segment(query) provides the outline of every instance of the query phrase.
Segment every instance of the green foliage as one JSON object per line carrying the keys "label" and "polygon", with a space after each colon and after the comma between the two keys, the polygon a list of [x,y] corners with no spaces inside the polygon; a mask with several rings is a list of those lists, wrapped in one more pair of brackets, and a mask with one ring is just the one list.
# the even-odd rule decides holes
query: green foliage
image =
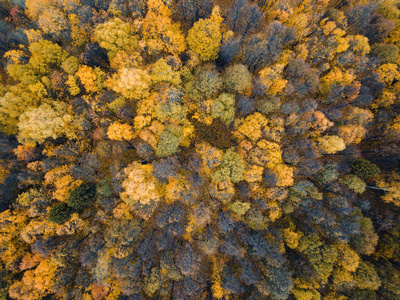
{"label": "green foliage", "polygon": [[82,184],[71,192],[67,200],[67,205],[77,211],[81,211],[82,210],[87,206],[94,201],[96,194],[96,192],[95,185],[91,183],[85,183],[87,184]]}
{"label": "green foliage", "polygon": [[158,156],[167,156],[177,152],[179,147],[179,145],[183,138],[182,135],[182,129],[180,126],[174,125],[168,125],[163,131],[159,137],[159,141],[157,145],[156,154]]}
{"label": "green foliage", "polygon": [[66,60],[68,53],[58,45],[45,40],[41,40],[40,42],[32,43],[29,47],[29,51],[31,52],[31,56],[29,60],[29,66],[39,74],[48,74],[50,71],[53,65],[59,66]]}
{"label": "green foliage", "polygon": [[51,222],[58,223],[56,224],[61,224],[69,220],[70,216],[73,212],[73,209],[66,204],[67,203],[58,202],[53,206],[49,212],[48,216],[48,220]]}
{"label": "green foliage", "polygon": [[220,166],[211,174],[211,179],[215,182],[230,181],[234,183],[238,182],[242,180],[245,169],[243,161],[240,155],[236,153],[233,149],[228,149],[222,158],[222,162]]}
{"label": "green foliage", "polygon": [[78,69],[79,67],[79,62],[78,58],[74,57],[75,56],[70,56],[61,64],[61,68],[68,74],[70,75],[74,75]]}
{"label": "green foliage", "polygon": [[352,174],[349,174],[339,180],[340,182],[341,183],[347,186],[348,188],[356,193],[362,194],[365,190],[366,189],[366,185],[364,181],[357,176]]}
{"label": "green foliage", "polygon": [[164,122],[168,120],[171,120],[175,122],[180,122],[186,118],[187,112],[187,108],[182,105],[178,103],[172,102],[166,102],[168,103],[158,104],[156,111],[157,111],[157,116],[160,121]]}
{"label": "green foliage", "polygon": [[306,255],[317,274],[319,279],[323,282],[327,282],[328,277],[329,277],[333,270],[333,265],[336,259],[338,254],[335,247],[328,245],[317,237],[313,236],[304,236],[301,240],[299,246],[299,250]]}
{"label": "green foliage", "polygon": [[381,170],[374,164],[367,160],[363,159],[355,159],[349,162],[353,175],[354,174],[362,178],[366,178],[373,177],[381,172]]}
{"label": "green foliage", "polygon": [[396,63],[397,60],[399,55],[399,50],[397,46],[392,44],[388,44],[381,43],[377,44],[372,45],[372,52],[374,56],[378,57],[379,61],[383,64],[392,63]]}
{"label": "green foliage", "polygon": [[323,169],[316,174],[316,176],[321,184],[326,184],[331,182],[337,179],[339,175],[338,168],[337,164],[333,163],[328,163],[327,165],[323,167]]}
{"label": "green foliage", "polygon": [[256,106],[257,110],[266,115],[276,111],[280,108],[281,104],[281,100],[279,97],[275,96],[270,96],[272,97],[260,99],[256,102]]}
{"label": "green foliage", "polygon": [[18,196],[17,201],[18,203],[24,206],[29,206],[35,199],[44,200],[43,194],[38,190],[34,188],[22,193]]}
{"label": "green foliage", "polygon": [[213,65],[209,64],[202,67],[196,69],[194,79],[194,87],[197,91],[201,95],[205,98],[210,98],[217,92],[222,88],[222,80],[219,73]]}
{"label": "green foliage", "polygon": [[219,117],[221,120],[227,124],[231,123],[234,119],[235,113],[235,98],[233,94],[229,94],[223,93],[214,101],[211,111],[211,115],[214,119],[215,118]]}
{"label": "green foliage", "polygon": [[358,288],[362,289],[377,290],[381,285],[381,281],[374,267],[371,263],[365,262],[361,262],[356,272],[355,280]]}
{"label": "green foliage", "polygon": [[151,78],[153,83],[156,84],[162,82],[168,82],[176,86],[177,86],[181,83],[180,74],[181,73],[172,70],[171,66],[167,64],[167,62],[163,59],[159,59],[154,65],[152,68],[151,73]]}
{"label": "green foliage", "polygon": [[230,203],[229,205],[229,209],[230,209],[234,212],[239,216],[241,217],[242,216],[250,209],[251,204],[247,202],[243,202],[237,201],[233,203]]}

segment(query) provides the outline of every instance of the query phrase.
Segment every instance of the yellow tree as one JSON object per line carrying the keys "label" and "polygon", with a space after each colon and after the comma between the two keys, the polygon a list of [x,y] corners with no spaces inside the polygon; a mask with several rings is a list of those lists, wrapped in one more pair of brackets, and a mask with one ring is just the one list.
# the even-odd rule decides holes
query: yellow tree
{"label": "yellow tree", "polygon": [[150,54],[156,54],[162,51],[174,54],[179,54],[186,49],[185,38],[181,31],[178,23],[173,23],[171,19],[171,13],[168,7],[160,0],[147,0],[148,11],[142,26],[142,33]]}
{"label": "yellow tree", "polygon": [[101,91],[103,87],[103,83],[105,80],[105,76],[103,71],[98,67],[94,68],[94,69],[88,66],[84,65],[80,67],[76,73],[76,75],[80,80],[83,85],[84,85],[85,89],[88,93],[94,93],[99,92]]}
{"label": "yellow tree", "polygon": [[161,200],[160,196],[156,189],[154,176],[153,178],[152,173],[152,169],[151,165],[142,165],[136,162],[134,162],[125,169],[125,179],[122,184],[123,191],[120,195],[122,200],[130,207],[137,203],[144,204],[148,204],[151,202],[157,202]]}
{"label": "yellow tree", "polygon": [[220,10],[218,6],[215,6],[209,19],[201,19],[195,23],[188,33],[187,42],[191,50],[192,50],[199,56],[201,60],[206,61],[216,59],[218,54],[221,43],[222,37],[222,27],[221,27],[223,19],[220,14]]}
{"label": "yellow tree", "polygon": [[118,18],[109,21],[101,24],[96,27],[94,34],[94,39],[98,42],[100,46],[108,51],[111,57],[114,57],[118,51],[123,51],[130,52],[134,51],[137,47],[137,36],[135,35],[135,31],[132,25],[123,21]]}
{"label": "yellow tree", "polygon": [[324,136],[317,139],[317,144],[320,149],[329,154],[333,154],[346,148],[346,145],[343,139],[335,135],[331,136],[327,135]]}
{"label": "yellow tree", "polygon": [[119,93],[126,98],[139,99],[143,98],[149,95],[149,87],[151,79],[150,75],[145,70],[133,68],[123,68],[119,69],[117,74],[114,74],[114,76],[106,82],[106,85],[114,91]]}
{"label": "yellow tree", "polygon": [[44,142],[47,138],[51,138],[55,139],[63,135],[70,139],[76,138],[75,130],[77,129],[76,122],[77,120],[71,115],[67,113],[67,108],[65,103],[56,101],[43,104],[37,108],[32,108],[23,113],[19,118],[18,127],[19,131],[18,138],[19,142],[23,144],[35,145],[37,142],[40,143]]}
{"label": "yellow tree", "polygon": [[126,124],[122,124],[118,122],[113,122],[108,128],[107,134],[110,139],[112,140],[116,140],[120,141],[125,140],[131,140],[134,136],[133,132],[133,128],[130,125]]}

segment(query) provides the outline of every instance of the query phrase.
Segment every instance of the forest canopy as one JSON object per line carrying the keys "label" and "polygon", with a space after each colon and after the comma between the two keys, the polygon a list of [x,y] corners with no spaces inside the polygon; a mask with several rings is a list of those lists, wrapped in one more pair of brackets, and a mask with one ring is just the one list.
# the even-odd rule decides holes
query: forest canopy
{"label": "forest canopy", "polygon": [[396,0],[366,1],[202,0],[0,0],[0,299],[33,300],[47,299],[120,300],[147,299],[392,300],[400,299],[400,73],[400,2]]}

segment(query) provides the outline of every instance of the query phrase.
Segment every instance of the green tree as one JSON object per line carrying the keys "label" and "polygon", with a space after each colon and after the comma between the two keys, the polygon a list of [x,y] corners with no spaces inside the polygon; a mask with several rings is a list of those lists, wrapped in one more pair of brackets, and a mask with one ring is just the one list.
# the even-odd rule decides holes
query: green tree
{"label": "green tree", "polygon": [[319,279],[323,282],[327,282],[328,277],[329,277],[333,270],[333,266],[338,254],[335,247],[329,245],[322,241],[318,237],[312,236],[304,236],[300,241],[298,249],[307,256],[311,264],[315,270]]}
{"label": "green tree", "polygon": [[347,186],[348,188],[356,193],[362,194],[365,190],[366,189],[366,185],[364,181],[357,176],[352,174],[351,174],[344,176],[345,177],[339,179],[339,182]]}
{"label": "green tree", "polygon": [[167,156],[172,154],[178,151],[179,145],[183,139],[182,134],[182,127],[175,125],[167,125],[161,134],[157,145],[156,154],[158,156]]}
{"label": "green tree", "polygon": [[90,183],[85,183],[87,184],[82,184],[71,192],[67,200],[67,205],[77,211],[80,211],[92,202],[94,201],[96,194],[96,189],[94,184]]}
{"label": "green tree", "polygon": [[359,266],[356,272],[355,277],[356,283],[358,288],[362,289],[377,290],[381,285],[381,281],[374,267],[371,263],[367,262],[360,262]]}
{"label": "green tree", "polygon": [[398,58],[399,54],[399,50],[397,46],[392,44],[378,43],[379,44],[374,44],[372,47],[372,54],[377,57],[382,64],[395,64]]}
{"label": "green tree", "polygon": [[67,205],[68,204],[61,202],[57,202],[50,210],[48,216],[48,220],[51,222],[58,223],[56,224],[61,224],[67,221],[70,217],[73,212],[73,209]]}
{"label": "green tree", "polygon": [[243,160],[240,155],[236,153],[233,149],[228,149],[222,158],[222,162],[220,166],[211,174],[211,179],[216,182],[230,181],[234,183],[241,181],[243,177],[245,170]]}
{"label": "green tree", "polygon": [[362,178],[366,178],[373,177],[381,172],[381,170],[374,164],[367,160],[363,159],[355,159],[349,162],[353,175],[354,174]]}
{"label": "green tree", "polygon": [[231,123],[234,119],[235,113],[235,98],[233,94],[222,93],[216,100],[215,100],[212,106],[211,113],[211,117],[215,118],[219,117],[221,120],[227,124]]}
{"label": "green tree", "polygon": [[61,67],[67,74],[72,75],[73,75],[78,71],[79,67],[79,59],[73,56],[69,56],[61,65]]}

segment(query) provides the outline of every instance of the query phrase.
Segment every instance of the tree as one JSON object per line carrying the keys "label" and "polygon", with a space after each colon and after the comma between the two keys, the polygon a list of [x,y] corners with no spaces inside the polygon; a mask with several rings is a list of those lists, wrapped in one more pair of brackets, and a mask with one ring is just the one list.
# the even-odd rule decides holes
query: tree
{"label": "tree", "polygon": [[28,47],[31,54],[28,65],[39,74],[46,74],[50,72],[52,64],[59,66],[64,62],[67,57],[67,52],[58,45],[46,40],[41,40],[38,42],[33,43]]}
{"label": "tree", "polygon": [[79,68],[75,75],[79,78],[81,82],[84,86],[86,91],[89,93],[94,93],[99,92],[104,88],[103,84],[105,80],[105,75],[103,71],[98,67],[97,67],[93,69],[92,68],[85,65],[84,65],[80,67]]}
{"label": "tree", "polygon": [[117,74],[114,74],[114,76],[106,82],[107,87],[119,93],[126,98],[139,99],[149,96],[149,87],[151,79],[146,70],[139,69],[133,68],[120,68]]}
{"label": "tree", "polygon": [[222,35],[222,31],[221,26],[223,19],[220,15],[220,10],[218,6],[215,6],[209,19],[201,19],[194,23],[193,27],[189,31],[187,37],[187,42],[191,50],[192,50],[199,56],[201,60],[206,61],[216,59],[218,54],[221,43]]}
{"label": "tree", "polygon": [[235,112],[235,100],[234,95],[225,93],[223,93],[215,100],[212,106],[211,111],[211,115],[214,119],[215,118],[219,117],[221,120],[227,124],[231,123],[233,121]]}
{"label": "tree", "polygon": [[241,140],[245,138],[245,137],[249,138],[252,142],[256,142],[257,140],[261,138],[263,129],[267,124],[267,119],[261,114],[257,112],[256,112],[251,115],[247,117],[237,129],[235,133],[236,136]]}
{"label": "tree", "polygon": [[18,118],[25,112],[29,109],[37,106],[40,100],[37,95],[33,94],[19,86],[14,86],[1,97],[0,98],[0,115],[1,131],[7,134],[16,134],[18,131]]}
{"label": "tree", "polygon": [[180,73],[172,70],[172,67],[163,59],[159,59],[154,65],[152,68],[151,73],[151,77],[153,84],[157,84],[161,82],[169,82],[177,86],[179,86],[181,82],[180,75]]}
{"label": "tree", "polygon": [[156,150],[156,155],[159,156],[167,156],[172,154],[178,151],[179,146],[183,138],[182,135],[182,129],[180,126],[174,125],[167,125],[160,135]]}
{"label": "tree", "polygon": [[70,217],[73,212],[73,209],[67,205],[68,204],[62,202],[58,202],[53,206],[49,212],[48,216],[48,220],[51,222],[58,223],[56,224],[61,224],[69,220]]}
{"label": "tree", "polygon": [[124,169],[125,177],[124,181],[122,183],[123,192],[120,195],[122,200],[131,208],[137,203],[144,204],[148,204],[151,202],[157,202],[161,200],[156,188],[152,174],[152,169],[151,165],[142,165],[136,162],[134,162]]}
{"label": "tree", "polygon": [[327,135],[322,137],[318,138],[317,143],[318,147],[325,152],[329,154],[333,154],[339,151],[343,151],[346,147],[345,143],[343,139],[337,136],[331,136]]}
{"label": "tree", "polygon": [[394,28],[394,22],[386,19],[382,16],[377,14],[374,6],[370,4],[366,5],[360,4],[356,4],[350,8],[345,11],[349,26],[347,27],[350,29],[350,33],[359,34],[366,36],[369,40],[371,44],[378,42],[382,42]]}
{"label": "tree", "polygon": [[336,259],[338,254],[335,247],[328,245],[324,242],[319,240],[319,238],[314,236],[305,236],[300,240],[299,250],[305,254],[316,272],[319,280],[326,283],[328,278],[333,270],[333,265]]}
{"label": "tree", "polygon": [[179,0],[175,12],[181,20],[182,19],[186,23],[188,28],[192,27],[194,23],[198,21],[200,18],[203,19],[207,18],[211,14],[213,6],[213,2],[210,0]]}
{"label": "tree", "polygon": [[160,0],[147,0],[148,11],[143,21],[142,33],[148,47],[147,52],[154,55],[158,54],[162,51],[173,54],[179,54],[185,50],[186,46],[184,36],[181,31],[178,23],[173,23],[170,16],[171,13],[168,7]]}
{"label": "tree", "polygon": [[252,78],[250,73],[245,65],[241,64],[237,64],[232,66],[225,69],[224,76],[224,84],[227,90],[230,92],[246,93],[252,86]]}
{"label": "tree", "polygon": [[241,181],[245,170],[244,166],[243,161],[239,154],[233,151],[233,149],[228,149],[222,158],[222,162],[220,166],[211,174],[211,178],[215,183],[226,181],[230,181],[234,183]]}
{"label": "tree", "polygon": [[227,39],[221,44],[221,45],[216,62],[218,66],[224,66],[228,64],[233,61],[235,57],[239,54],[240,50],[240,40],[241,39],[232,37]]}
{"label": "tree", "polygon": [[108,51],[110,56],[114,57],[118,51],[126,51],[129,53],[133,51],[137,48],[137,37],[133,28],[131,24],[125,22],[118,18],[114,18],[114,19],[104,23],[98,25],[95,30],[94,37],[97,42],[100,46]]}
{"label": "tree", "polygon": [[392,203],[397,206],[400,206],[400,195],[399,191],[400,181],[400,176],[396,173],[392,172],[388,177],[379,178],[377,181],[377,185],[381,190],[385,192],[381,197],[382,200],[387,203]]}
{"label": "tree", "polygon": [[381,81],[387,85],[390,86],[394,81],[394,80],[398,81],[400,78],[400,74],[398,71],[398,67],[396,64],[390,63],[389,63],[381,65],[377,70],[377,72],[381,77]]}
{"label": "tree", "polygon": [[359,253],[363,255],[369,255],[373,253],[378,242],[378,236],[375,231],[371,219],[362,216],[359,220],[360,233],[355,235],[352,240],[351,243],[354,249]]}
{"label": "tree", "polygon": [[373,177],[381,172],[379,168],[374,164],[367,160],[363,159],[355,159],[349,162],[349,167],[350,165],[353,174],[362,178],[366,178]]}
{"label": "tree", "polygon": [[399,55],[399,50],[397,46],[392,44],[379,43],[372,45],[372,54],[377,57],[382,64],[395,64]]}
{"label": "tree", "polygon": [[222,81],[219,73],[216,69],[214,65],[210,64],[204,65],[206,66],[196,68],[194,77],[194,81],[188,83],[187,89],[190,94],[191,98],[197,102],[202,98],[210,98],[218,92],[222,87]]}
{"label": "tree", "polygon": [[79,125],[72,115],[67,113],[66,103],[55,101],[49,103],[45,103],[36,108],[32,108],[23,113],[19,118],[18,127],[19,131],[18,136],[18,141],[24,144],[34,145],[37,143],[43,143],[47,138],[51,138],[55,139],[63,135],[70,139],[76,138],[76,130]]}
{"label": "tree", "polygon": [[91,183],[84,183],[86,184],[82,184],[71,192],[67,200],[67,205],[77,211],[81,211],[88,205],[95,200],[96,192],[95,185]]}
{"label": "tree", "polygon": [[118,122],[114,122],[108,127],[107,136],[112,140],[122,141],[125,140],[131,140],[134,136],[133,129],[130,125],[126,124],[122,124]]}
{"label": "tree", "polygon": [[53,7],[47,7],[41,14],[38,19],[38,23],[43,32],[52,36],[56,39],[59,39],[68,37],[68,33],[70,32],[70,28],[69,23],[64,13],[60,9]]}
{"label": "tree", "polygon": [[182,249],[178,256],[177,255],[176,264],[180,270],[183,275],[188,276],[194,275],[200,266],[199,263],[199,258],[190,244],[190,243],[186,242]]}
{"label": "tree", "polygon": [[295,38],[295,29],[286,27],[285,25],[277,21],[274,21],[266,27],[262,34],[255,34],[249,37],[244,46],[243,63],[249,67],[251,71],[262,68],[275,61],[280,53],[282,52],[283,48],[290,44]]}
{"label": "tree", "polygon": [[340,181],[339,182],[347,186],[348,188],[356,193],[362,194],[365,190],[366,189],[366,185],[364,181],[355,175],[351,174],[350,174],[338,180]]}
{"label": "tree", "polygon": [[381,285],[381,281],[374,267],[371,263],[367,262],[360,262],[359,266],[356,271],[355,277],[356,283],[358,288],[362,289],[377,290]]}
{"label": "tree", "polygon": [[264,15],[257,4],[253,3],[251,4],[246,1],[241,0],[237,1],[234,1],[232,7],[229,11],[226,22],[231,30],[234,31],[240,35],[245,37],[247,34],[252,33],[256,31],[260,28],[263,23],[264,19]]}

